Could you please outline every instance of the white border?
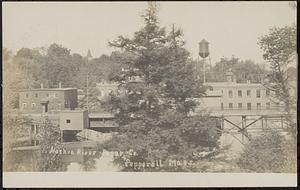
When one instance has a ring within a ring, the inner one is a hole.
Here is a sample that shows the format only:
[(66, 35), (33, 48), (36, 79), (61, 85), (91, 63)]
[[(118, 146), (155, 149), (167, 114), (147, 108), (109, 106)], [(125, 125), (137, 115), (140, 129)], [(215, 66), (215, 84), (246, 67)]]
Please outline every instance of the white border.
[(264, 173), (187, 173), (153, 172), (3, 172), (3, 187), (10, 188), (29, 187), (27, 188), (36, 187), (297, 187), (297, 174)]

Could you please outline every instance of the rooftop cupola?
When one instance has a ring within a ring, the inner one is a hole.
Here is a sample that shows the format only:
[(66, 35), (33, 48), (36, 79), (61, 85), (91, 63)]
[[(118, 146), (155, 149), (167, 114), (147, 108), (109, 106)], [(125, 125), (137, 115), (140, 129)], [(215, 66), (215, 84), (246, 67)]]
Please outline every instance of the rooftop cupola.
[(226, 73), (226, 81), (230, 83), (235, 82), (234, 73), (233, 75), (232, 69), (229, 69)]

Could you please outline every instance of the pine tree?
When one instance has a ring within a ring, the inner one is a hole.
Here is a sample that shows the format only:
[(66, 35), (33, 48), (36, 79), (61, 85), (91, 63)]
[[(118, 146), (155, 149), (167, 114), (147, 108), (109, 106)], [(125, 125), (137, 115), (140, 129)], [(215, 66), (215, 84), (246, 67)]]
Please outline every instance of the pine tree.
[(204, 147), (217, 147), (218, 136), (214, 121), (207, 116), (190, 116), (190, 114), (196, 106), (195, 98), (199, 98), (204, 94), (205, 89), (201, 82), (196, 79), (196, 74), (190, 59), (188, 51), (184, 49), (184, 42), (182, 38), (182, 31), (173, 27), (168, 35), (166, 29), (159, 26), (157, 15), (158, 7), (154, 4), (149, 2), (149, 7), (145, 12), (143, 17), (145, 24), (142, 29), (134, 33), (134, 37), (131, 39), (120, 36), (114, 41), (109, 43), (111, 46), (120, 48), (129, 55), (123, 59), (124, 70), (111, 78), (121, 84), (120, 87), (126, 92), (125, 95), (120, 94), (111, 96), (112, 109), (116, 114), (116, 119), (120, 126), (120, 135), (116, 136), (111, 142), (110, 146), (118, 150), (123, 150), (134, 149), (139, 155), (130, 158), (136, 161), (150, 161), (154, 159), (165, 159), (175, 157), (183, 159), (192, 156), (192, 151), (198, 151)]

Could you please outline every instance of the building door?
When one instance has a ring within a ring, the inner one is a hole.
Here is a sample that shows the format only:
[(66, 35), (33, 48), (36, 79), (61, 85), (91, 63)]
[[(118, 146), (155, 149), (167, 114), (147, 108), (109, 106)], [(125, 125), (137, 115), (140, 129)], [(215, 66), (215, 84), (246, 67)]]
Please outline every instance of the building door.
[(48, 104), (42, 104), (43, 109), (43, 113), (47, 113), (48, 111)]

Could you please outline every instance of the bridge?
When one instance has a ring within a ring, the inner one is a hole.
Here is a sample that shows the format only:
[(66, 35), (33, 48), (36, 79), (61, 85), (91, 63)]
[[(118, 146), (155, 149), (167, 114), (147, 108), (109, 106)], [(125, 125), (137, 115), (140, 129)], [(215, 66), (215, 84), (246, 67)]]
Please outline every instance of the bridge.
[[(275, 109), (255, 109), (251, 110), (247, 109), (223, 109), (225, 110), (217, 109), (212, 109), (200, 110), (209, 113), (210, 117), (214, 117), (220, 120), (221, 126), (221, 132), (224, 134), (229, 134), (239, 141), (243, 145), (246, 139), (251, 139), (249, 132), (254, 133), (259, 133), (265, 128), (271, 128), (275, 130), (285, 130), (288, 124), (286, 118), (287, 113), (277, 108)], [(19, 147), (15, 147), (14, 150), (33, 150), (38, 149), (39, 145), (35, 143), (35, 135), (31, 134), (29, 136), (21, 138), (17, 140), (18, 142), (34, 140), (33, 146)], [(90, 114), (89, 116), (91, 120), (99, 118), (103, 119), (103, 115), (99, 116)], [(241, 140), (235, 136), (237, 134), (241, 134)], [(106, 117), (113, 120), (113, 116), (109, 115)], [(279, 125), (274, 126), (274, 122), (279, 123)], [(110, 127), (111, 122), (107, 122), (104, 124), (109, 124)], [(97, 127), (96, 124), (99, 124), (95, 121), (95, 127)], [(54, 115), (52, 116), (55, 118), (58, 116)], [(296, 119), (296, 113), (292, 113), (295, 115)], [(100, 127), (103, 127), (102, 123)], [(113, 124), (111, 127), (115, 127)], [(257, 127), (252, 127), (255, 125)], [(64, 143), (66, 145), (70, 144)], [(272, 126), (269, 125), (272, 123)], [(196, 114), (197, 112), (193, 113)]]
[[(221, 120), (221, 129), (223, 134), (229, 134), (241, 143), (244, 144), (246, 139), (248, 140), (252, 139), (250, 133), (252, 134), (256, 133), (257, 134), (261, 133), (263, 129), (271, 129), (279, 131), (285, 131), (289, 125), (288, 121), (286, 119), (287, 113), (281, 109), (263, 109), (259, 110), (237, 109), (228, 109), (226, 110), (215, 110), (210, 112), (210, 116), (217, 118)], [(241, 134), (241, 139), (239, 139), (235, 134)], [(293, 113), (293, 115), (296, 119), (296, 113)]]

